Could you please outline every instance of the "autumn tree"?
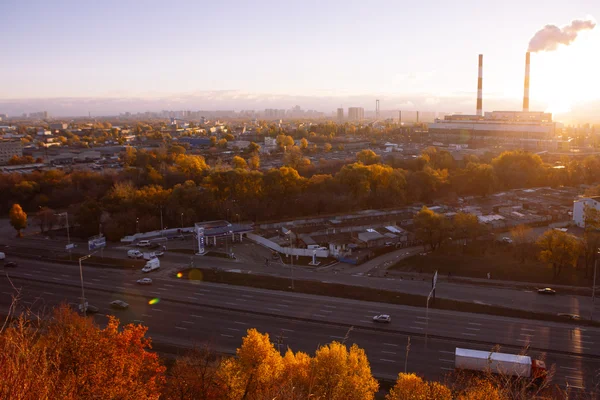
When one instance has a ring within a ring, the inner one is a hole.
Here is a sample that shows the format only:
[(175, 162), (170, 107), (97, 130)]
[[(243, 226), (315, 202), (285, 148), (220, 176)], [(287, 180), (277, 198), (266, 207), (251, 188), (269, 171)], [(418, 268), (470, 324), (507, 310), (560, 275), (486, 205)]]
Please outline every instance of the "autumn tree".
[(531, 228), (524, 225), (518, 225), (510, 230), (510, 232), (517, 255), (521, 262), (524, 262), (529, 247), (534, 241), (533, 232)]
[(151, 347), (150, 340), (144, 336), (148, 329), (140, 325), (129, 325), (119, 328), (119, 321), (110, 316), (107, 326), (100, 330), (92, 320), (79, 316), (64, 305), (54, 310), (42, 329), (37, 320), (22, 315), (14, 320), (0, 335), (0, 398), (50, 398), (55, 399), (82, 398), (158, 399), (164, 380), (164, 369), (155, 353), (148, 351)]
[(386, 400), (452, 400), (452, 393), (449, 388), (437, 382), (427, 382), (414, 374), (410, 374), (400, 373), (394, 386), (386, 396)]
[(248, 169), (248, 165), (246, 161), (242, 157), (238, 156), (234, 156), (232, 160), (232, 164), (233, 168), (238, 169)]
[(302, 151), (305, 151), (308, 147), (308, 142), (306, 138), (302, 138), (300, 142), (300, 146), (299, 146)]
[(332, 145), (329, 143), (325, 143), (323, 146), (323, 150), (326, 152), (331, 152), (332, 148)]
[(434, 251), (446, 240), (450, 227), (448, 222), (444, 216), (424, 206), (416, 215), (414, 219), (414, 223), (416, 231), (417, 238), (430, 246), (431, 250)]
[(456, 238), (460, 238), (471, 241), (475, 240), (478, 236), (482, 234), (483, 230), (482, 226), (479, 221), (476, 215), (462, 212), (458, 212), (453, 218), (452, 224), (454, 231), (454, 235)]
[(364, 149), (357, 153), (356, 156), (357, 161), (362, 163), (366, 165), (370, 165), (379, 163), (380, 162), (380, 158), (376, 153), (371, 150), (367, 149)]
[(260, 166), (260, 158), (257, 153), (248, 159), (247, 163), (249, 168), (253, 170), (259, 170)]
[(539, 258), (544, 262), (552, 265), (553, 271), (553, 277), (557, 278), (563, 267), (575, 267), (580, 251), (580, 243), (576, 237), (560, 230), (553, 229), (547, 231), (537, 240), (537, 244), (540, 248)]
[(14, 204), (11, 209), (9, 213), (9, 217), (11, 226), (17, 231), (17, 237), (22, 237), (21, 230), (27, 228), (27, 214), (23, 210), (19, 204)]

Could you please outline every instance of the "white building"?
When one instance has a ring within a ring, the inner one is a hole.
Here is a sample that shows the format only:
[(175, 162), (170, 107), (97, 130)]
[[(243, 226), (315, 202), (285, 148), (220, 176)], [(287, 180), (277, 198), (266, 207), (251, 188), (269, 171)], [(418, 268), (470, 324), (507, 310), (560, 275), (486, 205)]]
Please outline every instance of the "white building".
[(22, 144), (20, 140), (0, 140), (0, 165), (5, 164), (14, 156), (23, 157)]
[(573, 212), (573, 220), (577, 226), (585, 228), (585, 210), (586, 206), (594, 208), (600, 212), (600, 196), (594, 196), (592, 197), (583, 197), (579, 199), (574, 201)]

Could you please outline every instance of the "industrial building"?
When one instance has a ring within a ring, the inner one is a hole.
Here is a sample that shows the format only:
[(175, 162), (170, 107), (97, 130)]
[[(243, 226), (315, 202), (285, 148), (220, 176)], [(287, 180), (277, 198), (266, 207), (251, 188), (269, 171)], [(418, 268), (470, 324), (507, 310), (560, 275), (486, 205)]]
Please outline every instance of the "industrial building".
[(7, 164), (10, 159), (14, 156), (21, 157), (23, 156), (22, 144), (20, 140), (0, 140), (0, 165)]
[(442, 119), (436, 119), (434, 123), (429, 124), (429, 133), (438, 136), (459, 136), (462, 140), (495, 138), (505, 140), (525, 148), (539, 148), (561, 150), (568, 146), (568, 141), (556, 141), (556, 133), (562, 126), (552, 120), (551, 113), (529, 111), (530, 54), (526, 53), (526, 60), (523, 103), (523, 111), (503, 111), (483, 112), (483, 55), (479, 55), (478, 84), (476, 110), (476, 115), (466, 115), (458, 114), (446, 116)]

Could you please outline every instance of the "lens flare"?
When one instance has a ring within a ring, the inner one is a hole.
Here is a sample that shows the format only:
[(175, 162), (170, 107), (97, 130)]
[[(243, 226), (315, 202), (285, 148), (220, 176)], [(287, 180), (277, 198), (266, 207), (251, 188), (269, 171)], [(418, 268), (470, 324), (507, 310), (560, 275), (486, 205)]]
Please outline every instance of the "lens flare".
[(182, 272), (178, 272), (176, 276), (178, 277), (176, 278), (182, 278), (183, 277), (183, 273)]
[(148, 304), (151, 305), (157, 304), (161, 301), (160, 300), (159, 298), (154, 298), (150, 300), (149, 300)]

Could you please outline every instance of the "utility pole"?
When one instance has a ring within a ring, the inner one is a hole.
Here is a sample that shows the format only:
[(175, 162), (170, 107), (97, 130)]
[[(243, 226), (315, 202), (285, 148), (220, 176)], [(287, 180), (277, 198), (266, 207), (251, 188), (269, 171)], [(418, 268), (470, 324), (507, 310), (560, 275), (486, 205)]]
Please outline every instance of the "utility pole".
[(162, 206), (159, 207), (160, 211), (160, 215), (161, 229), (161, 236), (164, 236), (163, 219)]
[(82, 269), (82, 261), (87, 259), (91, 257), (93, 253), (79, 258), (80, 280), (81, 278), (81, 289), (82, 293), (81, 298), (81, 305), (84, 317), (86, 316), (87, 309), (86, 304), (84, 290), (84, 285)]
[(407, 362), (410, 349), (410, 336), (408, 336), (407, 341), (406, 351), (405, 362), (405, 375), (407, 372)]

